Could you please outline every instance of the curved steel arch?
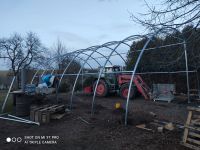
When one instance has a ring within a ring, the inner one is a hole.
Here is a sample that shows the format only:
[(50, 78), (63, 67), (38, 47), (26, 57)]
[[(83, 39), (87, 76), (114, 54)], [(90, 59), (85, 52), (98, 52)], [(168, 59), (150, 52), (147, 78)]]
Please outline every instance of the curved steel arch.
[[(121, 58), (124, 62), (125, 64), (126, 62), (126, 61), (122, 56), (122, 55), (115, 51), (117, 55), (121, 57)], [(110, 49), (112, 52), (113, 49), (109, 47), (105, 46), (103, 47)]]
[[(88, 62), (87, 64), (93, 71), (94, 69)], [(80, 57), (76, 57), (82, 60), (83, 62), (84, 60), (84, 59)], [(55, 70), (54, 68), (51, 74), (53, 74), (53, 73)]]
[(125, 125), (127, 125), (128, 110), (128, 108), (130, 97), (131, 88), (133, 83), (131, 82), (133, 82), (133, 78), (134, 78), (137, 67), (142, 56), (144, 51), (145, 48), (146, 50), (146, 48), (151, 40), (152, 40), (153, 36), (151, 36), (148, 40), (143, 47), (141, 52), (140, 53), (137, 59), (136, 63), (134, 67), (134, 69), (131, 76), (131, 81), (130, 79), (128, 94), (126, 104), (125, 120)]
[(72, 101), (74, 93), (74, 92), (76, 85), (77, 82), (80, 74), (85, 64), (95, 52), (96, 51), (100, 48), (102, 47), (100, 46), (101, 47), (96, 47), (92, 50), (90, 51), (92, 51), (85, 61), (84, 62), (81, 68), (80, 68), (75, 80), (74, 85), (72, 91), (70, 102), (70, 109), (72, 109), (72, 105), (73, 99)]
[[(31, 85), (32, 84), (36, 76), (39, 71), (40, 70), (37, 70), (33, 77), (31, 81)], [(58, 57), (54, 57), (48, 61), (52, 61), (51, 64), (55, 62), (55, 59)], [(46, 69), (42, 72), (41, 76), (45, 75), (43, 74), (49, 69)], [(96, 62), (97, 62), (98, 65), (100, 65), (100, 64), (95, 58), (91, 58)], [(93, 69), (93, 67), (90, 67), (92, 66), (88, 63), (87, 63), (90, 68)], [(64, 58), (68, 57), (68, 55), (64, 55), (66, 56), (61, 60), (60, 60), (61, 62)], [(77, 58), (84, 60), (83, 58), (79, 57)], [(54, 70), (53, 68), (53, 71), (50, 73), (52, 74)], [(81, 53), (87, 55), (89, 54)], [(62, 78), (63, 78), (63, 77), (62, 76)]]
[[(85, 61), (83, 65), (80, 69), (78, 73), (73, 87), (70, 101), (70, 109), (72, 109), (72, 105), (74, 92), (77, 82), (78, 79), (82, 69), (83, 66), (84, 68), (85, 62), (89, 61), (88, 60), (95, 52), (96, 51), (100, 48), (106, 47), (105, 46), (110, 44), (111, 43), (117, 43), (116, 41), (114, 42), (109, 42), (102, 45), (98, 47), (94, 47), (96, 48)], [(116, 47), (112, 50), (109, 56), (107, 57), (106, 62), (103, 68), (105, 68), (105, 66), (109, 60), (113, 53), (114, 52), (116, 52), (116, 48), (122, 43), (123, 43), (124, 40), (119, 42), (118, 43)], [(100, 76), (99, 75), (97, 82), (97, 84), (95, 88), (95, 94), (96, 92), (96, 88), (98, 84)]]
[[(80, 51), (78, 52), (76, 53), (77, 52), (73, 52), (75, 53), (78, 55), (74, 55), (74, 56), (68, 64), (64, 70), (61, 77), (59, 81), (58, 87), (58, 89), (62, 81), (64, 75), (67, 70), (71, 64), (76, 58), (77, 57), (84, 52)], [(99, 64), (98, 62), (99, 66), (101, 66), (100, 63)], [(83, 53), (86, 55), (89, 55), (87, 54)], [(96, 61), (95, 58), (94, 60)]]
[(39, 71), (38, 69), (33, 76), (30, 84), (32, 84), (36, 76)]
[[(76, 50), (76, 51), (70, 53), (64, 54), (67, 55), (77, 53), (78, 53), (77, 56), (81, 53), (83, 53), (83, 52), (91, 50), (91, 49), (99, 47), (98, 45), (96, 46), (92, 46), (85, 49)], [(63, 76), (72, 62), (70, 62), (70, 63), (65, 69), (63, 72), (63, 75), (61, 77), (59, 81), (59, 86), (62, 81)], [(96, 53), (100, 54), (103, 58), (104, 56), (106, 60), (107, 58), (107, 57), (101, 53), (97, 51)], [(109, 62), (112, 66), (112, 62), (110, 61)], [(76, 56), (75, 57), (76, 59)]]
[[(102, 45), (98, 46), (94, 46), (86, 49), (80, 50), (78, 50), (74, 52), (71, 53), (73, 54), (77, 54), (73, 57), (77, 56), (77, 59), (80, 54), (88, 51), (92, 51), (91, 53), (86, 56), (88, 56), (87, 59), (84, 60), (84, 64), (81, 67), (76, 77), (76, 79), (73, 88), (72, 92), (71, 99), (70, 107), (72, 107), (73, 98), (74, 92), (77, 82), (78, 79), (81, 71), (86, 63), (88, 63), (88, 60), (91, 58), (95, 58), (91, 56), (95, 53), (103, 54), (97, 51), (99, 50), (97, 49), (104, 48), (102, 47), (110, 49), (111, 51), (109, 56), (106, 56), (104, 55), (106, 59), (106, 61), (103, 67), (104, 69), (105, 67), (105, 66), (110, 60), (110, 59), (114, 52), (116, 52), (116, 54), (122, 58), (124, 62), (126, 62), (123, 58), (121, 54), (117, 52), (117, 48), (122, 44), (126, 45), (130, 47), (131, 47), (130, 45), (125, 42), (127, 42), (135, 39), (139, 37), (140, 38), (144, 38), (144, 36), (148, 40), (141, 51), (138, 57), (138, 62), (135, 66), (133, 71), (132, 71), (132, 76), (130, 77), (134, 78), (134, 76), (133, 74), (135, 74), (134, 72), (136, 72), (137, 66), (143, 54), (144, 49), (145, 50), (149, 43), (156, 34), (154, 34), (150, 36), (150, 34), (149, 33), (147, 37), (147, 35), (145, 36), (138, 35), (130, 36), (121, 41), (116, 41), (108, 42)], [(127, 118), (128, 106), (130, 94), (131, 84), (132, 86), (132, 82), (131, 80), (129, 87), (129, 91), (128, 95), (129, 95), (127, 98), (125, 119), (125, 123), (127, 123)], [(96, 85), (95, 90), (93, 97), (92, 104), (92, 114), (94, 110), (95, 97), (96, 95), (97, 86), (99, 82), (99, 77)], [(115, 45), (115, 44), (117, 45), (113, 48), (112, 48), (108, 46)], [(102, 73), (102, 71), (100, 71), (99, 76), (100, 77)], [(71, 65), (69, 64), (68, 64), (69, 66)], [(66, 67), (65, 69), (67, 70)], [(68, 55), (67, 53), (66, 55)]]
[[(74, 54), (75, 53), (76, 54), (77, 52), (77, 55), (73, 57), (77, 58), (75, 57), (77, 57), (82, 53), (86, 51), (90, 51), (91, 49), (99, 47), (100, 46), (92, 46), (90, 47), (85, 49), (81, 49), (70, 53), (65, 54), (65, 55)], [(62, 83), (63, 75), (64, 75), (66, 71), (69, 67), (73, 61), (71, 62), (70, 60), (69, 65), (66, 66), (65, 70), (64, 70), (62, 75), (59, 81), (59, 86), (58, 86), (59, 88), (61, 81)], [(99, 54), (103, 57), (105, 57), (106, 60), (107, 58), (107, 57), (101, 53), (97, 51), (95, 52)], [(112, 62), (110, 61), (109, 62), (112, 66)], [(88, 55), (86, 53), (83, 54)], [(99, 66), (102, 66), (99, 64), (98, 62)], [(95, 58), (94, 59), (96, 62)], [(91, 58), (93, 58), (92, 56)], [(74, 61), (74, 58), (73, 59)]]
[[(84, 49), (81, 49), (74, 52), (64, 54), (63, 57), (67, 56), (66, 57), (70, 54), (76, 53), (79, 52), (84, 52), (89, 50), (90, 49), (99, 47), (98, 45), (96, 46), (92, 46), (88, 48)], [(110, 47), (106, 47), (112, 45), (119, 43), (119, 41), (112, 41), (110, 42), (105, 43), (101, 46), (103, 46), (110, 49)], [(127, 37), (125, 41), (129, 41), (132, 40), (137, 36), (143, 37), (140, 35), (135, 35)], [(33, 77), (31, 81), (31, 85), (32, 84), (36, 76), (39, 71), (38, 69), (35, 74), (34, 73)], [(97, 51), (95, 52), (101, 55), (106, 59), (107, 59), (107, 56), (106, 56), (101, 53)], [(57, 57), (61, 57), (59, 56), (52, 58), (50, 61), (57, 58)], [(125, 44), (130, 47), (130, 45), (126, 44), (128, 43), (122, 42)], [(46, 71), (47, 69), (43, 71), (42, 76)], [(109, 59), (109, 62), (112, 66), (112, 63)], [(118, 55), (122, 55), (120, 54), (118, 53)], [(123, 58), (122, 56), (119, 57)], [(124, 58), (123, 61), (125, 62)], [(61, 78), (63, 78), (62, 76)]]
[[(121, 57), (124, 62), (125, 64), (126, 62), (126, 61), (121, 54), (116, 51), (115, 52), (116, 54)], [(107, 46), (102, 46), (109, 49), (112, 51), (113, 49)], [(129, 49), (130, 47), (131, 46), (126, 43), (122, 42), (123, 44), (129, 46)], [(109, 61), (110, 61), (110, 60), (109, 59)]]
[[(100, 67), (101, 65), (94, 57), (91, 57)], [(90, 55), (84, 52), (80, 53), (88, 56)], [(83, 58), (83, 60), (84, 60), (84, 59)]]
[[(106, 56), (101, 53), (97, 51), (95, 52), (99, 54), (106, 59), (108, 57)], [(112, 62), (110, 61), (109, 62), (112, 66)], [(92, 58), (92, 57), (91, 56), (91, 58)]]
[[(93, 97), (92, 100), (92, 107), (91, 114), (94, 114), (94, 106), (96, 94), (97, 87), (99, 83), (100, 77), (101, 79), (102, 72), (106, 65), (108, 61), (106, 61), (103, 66), (103, 69), (101, 70), (100, 71), (97, 81), (94, 91)], [(118, 43), (110, 54), (108, 58), (109, 60), (110, 58), (114, 52), (114, 50), (115, 52), (117, 48), (123, 43), (124, 45), (124, 41), (130, 38), (139, 38), (137, 37), (141, 38), (141, 36), (138, 35), (134, 36), (130, 36), (119, 42)]]
[[(31, 81), (31, 85), (32, 84), (36, 76), (39, 71), (38, 69), (33, 76)], [(51, 65), (54, 61), (53, 60), (57, 58), (58, 57), (54, 57), (48, 60), (49, 61), (53, 61), (51, 63)], [(48, 69), (47, 68), (45, 69), (44, 70), (41, 75), (42, 77), (44, 74)], [(55, 69), (53, 68), (52, 68), (53, 70)], [(41, 66), (40, 64), (39, 66)], [(52, 72), (53, 72), (53, 71), (52, 70)], [(51, 72), (51, 74), (52, 74), (52, 73)]]
[[(32, 84), (37, 74), (40, 70), (38, 69), (33, 76), (31, 80), (30, 84)], [(39, 66), (41, 66), (40, 64)]]
[(114, 52), (114, 50), (115, 52), (117, 48), (126, 40), (131, 37), (136, 37), (134, 38), (142, 37), (137, 35), (136, 36), (132, 36), (128, 37), (123, 40), (119, 42), (118, 43), (110, 54), (106, 62), (104, 63), (103, 68), (102, 70), (100, 70), (96, 85), (95, 84), (95, 88), (92, 101), (92, 107), (91, 114), (95, 113), (94, 112), (94, 106), (96, 94), (97, 87), (99, 83), (100, 78), (102, 74), (102, 72), (105, 67), (108, 61), (109, 58), (110, 60), (110, 58)]
[[(129, 86), (128, 94), (126, 104), (125, 120), (125, 125), (127, 125), (128, 113), (128, 109), (130, 97), (131, 88), (132, 86), (134, 77), (139, 63), (141, 59), (144, 52), (144, 51), (154, 36), (156, 35), (164, 29), (160, 29), (157, 31), (149, 37), (142, 49), (137, 59), (136, 63), (132, 72), (131, 78)], [(179, 38), (177, 38), (182, 40), (184, 41), (183, 39)]]

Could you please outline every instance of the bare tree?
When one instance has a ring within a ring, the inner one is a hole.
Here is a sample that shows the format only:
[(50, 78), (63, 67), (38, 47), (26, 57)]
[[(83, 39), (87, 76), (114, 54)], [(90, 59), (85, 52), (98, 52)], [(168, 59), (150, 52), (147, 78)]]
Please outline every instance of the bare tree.
[(18, 34), (15, 33), (14, 35), (8, 38), (1, 39), (0, 45), (0, 49), (4, 54), (4, 56), (8, 58), (9, 61), (8, 62), (15, 77), (18, 74), (20, 69), (29, 66), (32, 62), (37, 60), (41, 53), (42, 49), (42, 47), (39, 38), (33, 33), (31, 32), (26, 34), (28, 35), (24, 38)]
[(63, 69), (63, 64), (65, 61), (65, 59), (63, 57), (64, 54), (68, 52), (67, 51), (66, 46), (62, 43), (60, 39), (59, 38), (52, 48), (53, 51), (55, 51), (54, 56), (55, 58), (56, 56), (56, 62), (59, 69)]
[(160, 28), (167, 27), (174, 28), (176, 29), (181, 28), (187, 25), (192, 25), (196, 28), (199, 27), (200, 23), (200, 0), (162, 0), (159, 5), (154, 6), (150, 6), (150, 4), (145, 1), (147, 9), (147, 13), (136, 16), (132, 14), (131, 13), (131, 18), (135, 21), (141, 24), (151, 30), (154, 30)]

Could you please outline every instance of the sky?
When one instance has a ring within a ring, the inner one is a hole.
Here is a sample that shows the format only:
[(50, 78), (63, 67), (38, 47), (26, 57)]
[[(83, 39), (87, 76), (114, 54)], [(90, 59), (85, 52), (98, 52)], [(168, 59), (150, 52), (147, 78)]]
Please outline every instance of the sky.
[(40, 37), (41, 41), (45, 46), (51, 48), (59, 38), (69, 51), (85, 48), (95, 45), (102, 44), (109, 41), (117, 40), (121, 40), (126, 37), (131, 35), (138, 34), (144, 34), (145, 31), (143, 27), (133, 22), (130, 17), (130, 12), (136, 15), (139, 13), (145, 12), (144, 0), (0, 0), (0, 16), (1, 20), (0, 27), (0, 37), (8, 37), (12, 34), (16, 32), (24, 36), (26, 33), (31, 31), (36, 33)]

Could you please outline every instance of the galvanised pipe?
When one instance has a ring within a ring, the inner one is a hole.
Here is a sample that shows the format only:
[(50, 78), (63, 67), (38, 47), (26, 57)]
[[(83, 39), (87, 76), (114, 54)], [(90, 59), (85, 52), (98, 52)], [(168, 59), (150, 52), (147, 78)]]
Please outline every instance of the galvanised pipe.
[(3, 113), (8, 99), (10, 93), (13, 86), (14, 82), (16, 78), (16, 76), (13, 77), (13, 78), (10, 86), (5, 99), (2, 106), (1, 113)]
[(72, 105), (73, 99), (72, 101), (73, 98), (75, 87), (78, 80), (80, 74), (84, 66), (88, 60), (95, 52), (96, 51), (100, 48), (102, 47), (98, 47), (93, 50), (90, 51), (92, 51), (85, 61), (84, 62), (78, 73), (78, 75), (76, 77), (72, 91), (70, 102), (70, 109), (72, 109)]
[(148, 45), (151, 40), (152, 40), (153, 36), (151, 36), (145, 44), (142, 50), (139, 55), (135, 65), (134, 68), (131, 78), (129, 86), (128, 94), (127, 99), (126, 105), (125, 120), (125, 125), (127, 125), (127, 121), (128, 111), (128, 107), (130, 98), (130, 94), (132, 86), (133, 79), (135, 75), (136, 70), (141, 58), (142, 58), (142, 57), (144, 50)]
[[(103, 69), (101, 69), (98, 77), (97, 82), (95, 86), (95, 88), (92, 101), (92, 107), (91, 114), (94, 114), (94, 106), (96, 94), (97, 87), (99, 83), (100, 78), (105, 67), (108, 61), (112, 55), (121, 44), (126, 40), (131, 37), (134, 37), (132, 36), (129, 37), (119, 42), (118, 43), (114, 49), (113, 48), (113, 52), (112, 50), (111, 52), (103, 66)], [(135, 36), (137, 38), (141, 36)]]

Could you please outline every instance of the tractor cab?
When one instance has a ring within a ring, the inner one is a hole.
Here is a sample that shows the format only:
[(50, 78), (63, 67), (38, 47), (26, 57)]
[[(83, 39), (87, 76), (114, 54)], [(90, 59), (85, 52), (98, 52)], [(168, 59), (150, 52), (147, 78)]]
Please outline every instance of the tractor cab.
[(112, 65), (108, 66), (104, 66), (106, 67), (104, 69), (102, 68), (99, 69), (103, 69), (102, 72), (101, 78), (102, 76), (102, 78), (107, 77), (113, 78), (116, 77), (116, 74), (119, 74), (122, 69), (121, 68), (123, 67), (116, 65)]
[(103, 72), (101, 78), (102, 79), (106, 82), (107, 85), (109, 90), (107, 91), (111, 92), (109, 93), (116, 92), (116, 89), (118, 89), (118, 80), (117, 82), (118, 77), (117, 77), (119, 73), (120, 73), (122, 69), (121, 68), (123, 67), (116, 65), (112, 65), (110, 66), (106, 66), (103, 70)]
[(119, 72), (123, 69), (120, 69), (123, 67), (116, 65), (112, 65), (114, 66), (106, 66), (104, 69), (105, 74), (106, 73)]
[(117, 75), (121, 72), (122, 68), (121, 70), (122, 67), (117, 65), (113, 65), (111, 66), (106, 66), (103, 71), (102, 75), (103, 79), (105, 76), (109, 81), (110, 79), (111, 84), (115, 84), (116, 81), (115, 80), (117, 79)]
[(120, 72), (122, 67), (120, 66), (114, 65), (112, 66), (106, 66), (104, 69), (105, 74), (106, 73), (119, 72)]

